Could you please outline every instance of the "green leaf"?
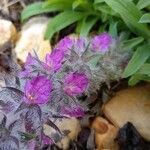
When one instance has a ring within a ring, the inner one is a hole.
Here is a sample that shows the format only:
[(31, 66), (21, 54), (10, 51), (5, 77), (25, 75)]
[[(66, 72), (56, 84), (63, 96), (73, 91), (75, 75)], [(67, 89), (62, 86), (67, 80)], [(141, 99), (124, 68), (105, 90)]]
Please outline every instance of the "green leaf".
[(45, 35), (46, 40), (47, 39), (51, 39), (54, 34), (55, 33), (68, 26), (77, 21), (82, 19), (85, 15), (85, 13), (79, 12), (67, 11), (65, 11), (61, 13), (56, 16), (51, 20), (48, 23)]
[(136, 72), (139, 74), (144, 74), (150, 76), (150, 63), (145, 63), (145, 64), (141, 66), (141, 68)]
[(74, 0), (73, 4), (72, 5), (73, 10), (78, 10), (82, 11), (86, 10), (87, 12), (87, 10), (91, 11), (92, 9), (92, 2), (91, 4), (88, 0), (84, 1), (86, 0)]
[(150, 6), (150, 0), (139, 0), (137, 4), (137, 7), (140, 9), (142, 9), (148, 6)]
[[(106, 14), (113, 15), (117, 14), (113, 11), (115, 10), (113, 10), (108, 6), (105, 4), (101, 5), (96, 5), (95, 4), (94, 9)], [(99, 15), (101, 15), (100, 13)]]
[(84, 19), (83, 19), (80, 29), (80, 36), (87, 36), (90, 30), (94, 25), (98, 19), (98, 18), (93, 16), (89, 16), (87, 17)]
[(150, 13), (147, 13), (145, 14), (140, 18), (139, 23), (150, 23)]
[(133, 86), (140, 82), (141, 80), (145, 81), (150, 82), (150, 76), (145, 75), (141, 74), (137, 74), (133, 75), (129, 80), (128, 83), (130, 86)]
[(103, 3), (105, 1), (103, 0), (94, 0), (94, 4)]
[(134, 54), (130, 61), (129, 62), (126, 68), (125, 69), (124, 74), (123, 72), (123, 77), (125, 78), (130, 76), (134, 74), (144, 63), (149, 57), (150, 55), (150, 45), (145, 45), (143, 46), (142, 46), (138, 48), (137, 49)]
[(134, 38), (129, 40), (123, 41), (123, 48), (126, 49), (131, 49), (138, 45), (139, 44), (144, 41), (144, 38), (142, 37), (136, 37), (138, 38)]
[(118, 22), (111, 22), (109, 28), (109, 32), (113, 37), (117, 37), (117, 26)]
[(22, 11), (21, 16), (21, 20), (23, 21), (29, 18), (29, 17), (43, 13), (49, 12), (49, 10), (47, 7), (46, 9), (42, 7), (43, 3), (44, 2), (36, 2), (38, 3), (34, 3), (28, 6)]
[(44, 8), (52, 8), (58, 10), (65, 10), (70, 9), (71, 10), (72, 9), (72, 5), (74, 0), (48, 0), (44, 2), (43, 5)]
[(147, 38), (148, 37), (150, 37), (149, 31), (150, 33), (150, 31), (145, 24), (139, 24), (138, 22), (140, 18), (142, 15), (142, 13), (141, 13), (133, 2), (128, 0), (105, 0), (106, 3), (115, 11), (120, 14), (121, 17), (126, 24), (132, 32), (136, 34), (141, 36), (142, 35)]

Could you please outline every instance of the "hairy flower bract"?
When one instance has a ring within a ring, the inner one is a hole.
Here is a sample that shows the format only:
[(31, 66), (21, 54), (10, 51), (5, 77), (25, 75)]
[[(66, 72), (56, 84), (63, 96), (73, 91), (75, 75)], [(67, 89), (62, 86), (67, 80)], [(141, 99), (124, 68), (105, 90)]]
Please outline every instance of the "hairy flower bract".
[(61, 68), (64, 57), (64, 52), (62, 50), (58, 49), (54, 49), (53, 52), (46, 55), (45, 60), (44, 66), (47, 70), (52, 71), (57, 71)]

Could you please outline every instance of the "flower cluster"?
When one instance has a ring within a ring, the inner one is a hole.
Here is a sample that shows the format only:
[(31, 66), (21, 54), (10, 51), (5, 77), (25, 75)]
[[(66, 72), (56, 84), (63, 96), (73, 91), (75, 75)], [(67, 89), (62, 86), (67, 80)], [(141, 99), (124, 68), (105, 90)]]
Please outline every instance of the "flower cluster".
[[(58, 129), (58, 127), (53, 123), (55, 119), (75, 117), (80, 118), (84, 116), (88, 110), (88, 107), (85, 107), (86, 100), (82, 102), (78, 99), (84, 95), (89, 100), (92, 93), (95, 93), (98, 89), (101, 83), (106, 82), (113, 80), (118, 80), (121, 76), (122, 72), (124, 68), (124, 64), (128, 59), (128, 55), (123, 51), (118, 43), (118, 39), (114, 39), (108, 33), (104, 33), (99, 35), (92, 38), (70, 37), (66, 37), (59, 42), (54, 48), (52, 52), (46, 55), (44, 61), (42, 61), (38, 58), (37, 54), (33, 55), (29, 53), (25, 64), (23, 70), (19, 74), (19, 79), (15, 79), (15, 85), (12, 87), (8, 87), (1, 91), (0, 99), (5, 99), (3, 103), (1, 102), (2, 110), (4, 114), (9, 118), (12, 114), (16, 117), (19, 121), (20, 125), (19, 131), (26, 141), (31, 147), (36, 147), (36, 149), (44, 145), (49, 145), (56, 142), (58, 142), (52, 138), (44, 134), (43, 127), (46, 124), (50, 125), (59, 132), (57, 136), (63, 136), (64, 133)], [(11, 91), (10, 97), (6, 99), (2, 97), (3, 93), (9, 92)], [(22, 143), (20, 137), (17, 137), (20, 145)], [(12, 94), (13, 96), (13, 100), (15, 99), (15, 101), (11, 101)], [(13, 123), (9, 120), (10, 121), (8, 124)], [(13, 124), (14, 126), (18, 121)], [(11, 103), (11, 109), (9, 108)]]

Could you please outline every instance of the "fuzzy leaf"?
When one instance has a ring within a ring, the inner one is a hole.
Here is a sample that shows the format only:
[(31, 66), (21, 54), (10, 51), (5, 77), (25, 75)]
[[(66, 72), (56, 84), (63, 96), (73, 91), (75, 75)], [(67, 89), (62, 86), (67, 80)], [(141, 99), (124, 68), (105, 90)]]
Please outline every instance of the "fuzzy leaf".
[(48, 23), (45, 35), (46, 40), (47, 39), (51, 39), (54, 33), (55, 33), (73, 23), (81, 19), (85, 16), (85, 14), (81, 12), (65, 11), (61, 13), (56, 16), (51, 20)]
[(55, 122), (54, 124), (51, 120), (47, 119), (49, 120), (45, 123), (50, 126), (61, 134), (62, 134), (60, 130), (55, 124)]
[(0, 113), (0, 128), (4, 128), (6, 124), (7, 118), (4, 114)]
[(16, 88), (12, 87), (4, 87), (7, 89), (14, 92), (19, 95), (22, 96), (25, 94), (20, 90)]
[(41, 125), (41, 110), (39, 106), (37, 105), (33, 105), (32, 107), (31, 105), (25, 116), (25, 125), (26, 131), (30, 133), (34, 133)]
[(18, 139), (17, 139), (14, 137), (11, 136), (5, 139), (0, 139), (0, 150), (19, 150), (19, 143)]
[(24, 109), (28, 108), (28, 105), (26, 103), (22, 102), (16, 110), (15, 113), (17, 113), (23, 110)]

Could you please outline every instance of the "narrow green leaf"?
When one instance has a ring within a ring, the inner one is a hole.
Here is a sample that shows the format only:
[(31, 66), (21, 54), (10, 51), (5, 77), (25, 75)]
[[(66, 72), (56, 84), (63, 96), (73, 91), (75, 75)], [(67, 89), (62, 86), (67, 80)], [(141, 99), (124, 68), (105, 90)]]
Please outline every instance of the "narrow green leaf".
[(47, 27), (45, 35), (46, 40), (47, 39), (51, 39), (51, 38), (53, 35), (55, 33), (66, 27), (71, 24), (76, 22), (77, 21), (82, 19), (85, 15), (85, 13), (80, 12), (66, 11), (64, 12), (63, 12), (54, 17), (53, 19), (49, 21)]
[(137, 4), (137, 7), (140, 9), (142, 9), (148, 6), (150, 6), (150, 0), (139, 0)]
[(133, 2), (128, 0), (105, 0), (106, 3), (115, 11), (120, 14), (121, 17), (126, 24), (132, 32), (138, 35), (142, 35), (147, 38), (148, 37), (150, 37), (149, 31), (150, 33), (150, 31), (145, 24), (139, 24), (138, 22), (140, 18), (142, 15), (142, 13), (141, 13)]
[(145, 81), (150, 82), (150, 76), (145, 75), (141, 74), (136, 74), (131, 77), (130, 78), (128, 82), (129, 86), (133, 86), (140, 82), (141, 80)]
[(150, 23), (150, 13), (147, 13), (145, 14), (140, 18), (139, 23)]
[(82, 22), (80, 29), (80, 36), (87, 36), (90, 30), (94, 25), (98, 19), (97, 17), (89, 16), (85, 18)]
[(94, 0), (94, 4), (103, 3), (105, 1), (103, 0)]
[(58, 9), (59, 7), (59, 10), (65, 10), (70, 9), (71, 11), (72, 5), (74, 0), (47, 0), (49, 1), (45, 1), (43, 5), (44, 8), (54, 8)]
[(46, 9), (42, 7), (43, 3), (44, 2), (36, 2), (38, 3), (34, 3), (28, 6), (22, 11), (21, 16), (21, 20), (23, 21), (29, 18), (29, 17), (43, 13), (49, 12), (49, 9)]
[(144, 63), (149, 57), (150, 55), (150, 47), (149, 45), (146, 45), (142, 46), (138, 48), (137, 49), (134, 54), (130, 61), (129, 62), (126, 68), (125, 69), (124, 74), (123, 72), (123, 77), (125, 78), (130, 76), (134, 74)]
[(118, 36), (117, 35), (117, 26), (118, 22), (111, 22), (109, 28), (109, 33), (114, 37)]
[(136, 37), (138, 38), (134, 38), (129, 40), (123, 41), (123, 48), (126, 49), (131, 49), (138, 45), (139, 44), (144, 41), (144, 38), (142, 37)]
[[(95, 4), (94, 9), (106, 14), (112, 15), (116, 15), (116, 12), (115, 11), (110, 8), (112, 7), (110, 7), (105, 4), (101, 5), (96, 5)], [(101, 14), (100, 13), (100, 15), (101, 15)]]
[(150, 63), (145, 63), (145, 64), (141, 66), (141, 68), (136, 72), (139, 74), (144, 74), (150, 76)]
[(73, 4), (72, 5), (73, 10), (78, 10), (83, 11), (85, 10), (88, 11), (86, 10), (91, 11), (92, 9), (92, 3), (89, 2), (91, 1), (85, 0), (74, 0)]

